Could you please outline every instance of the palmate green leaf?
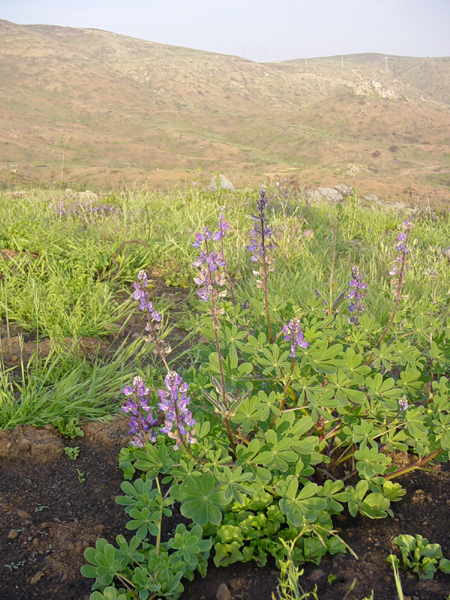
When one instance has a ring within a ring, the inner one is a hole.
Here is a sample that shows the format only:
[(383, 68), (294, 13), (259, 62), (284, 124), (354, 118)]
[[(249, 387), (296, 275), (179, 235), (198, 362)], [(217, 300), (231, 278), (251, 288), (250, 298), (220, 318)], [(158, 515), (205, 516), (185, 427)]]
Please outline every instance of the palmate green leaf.
[(244, 499), (241, 493), (252, 495), (256, 492), (254, 490), (250, 485), (246, 485), (246, 482), (252, 481), (255, 477), (252, 472), (243, 472), (241, 467), (239, 466), (232, 470), (228, 467), (224, 467), (221, 473), (217, 475), (218, 481), (223, 484), (224, 497), (226, 501), (230, 501), (233, 499), (239, 504), (244, 504)]
[(375, 476), (384, 474), (392, 459), (384, 454), (378, 453), (378, 449), (376, 447), (370, 448), (366, 446), (364, 449), (355, 451), (354, 456), (357, 461), (356, 466), (357, 469), (361, 478), (369, 479)]
[(176, 529), (175, 534), (169, 541), (169, 547), (176, 550), (176, 555), (190, 566), (194, 568), (197, 564), (200, 556), (211, 549), (212, 545), (211, 539), (203, 540), (203, 529), (198, 525), (196, 525), (189, 531), (184, 524), (179, 524)]
[(84, 565), (81, 568), (81, 573), (85, 576), (91, 578), (97, 578), (97, 582), (101, 585), (106, 586), (113, 582), (114, 576), (125, 568), (126, 564), (126, 559), (117, 560), (116, 553), (116, 549), (104, 539), (100, 538), (96, 543), (95, 548), (87, 548), (84, 554), (85, 559), (94, 566)]
[(402, 383), (402, 389), (405, 394), (408, 394), (414, 398), (418, 397), (425, 384), (421, 379), (422, 373), (419, 371), (408, 366), (406, 370), (400, 373), (400, 379)]
[(126, 595), (120, 592), (114, 587), (109, 586), (104, 589), (102, 593), (97, 591), (93, 592), (90, 597), (90, 600), (126, 600)]
[(292, 448), (294, 440), (290, 437), (284, 437), (279, 441), (277, 433), (273, 430), (268, 430), (265, 435), (267, 444), (262, 446), (262, 450), (254, 460), (257, 463), (269, 467), (273, 467), (283, 472), (287, 471), (290, 464), (294, 463), (299, 459), (297, 452), (293, 451)]
[(428, 436), (428, 428), (425, 426), (424, 421), (423, 412), (424, 414), (424, 407), (420, 406), (409, 408), (405, 413), (406, 428), (411, 437), (417, 440), (426, 440)]
[(138, 550), (141, 544), (141, 540), (136, 536), (132, 538), (129, 545), (123, 535), (119, 535), (115, 537), (119, 547), (118, 551), (116, 548), (116, 557), (119, 559), (125, 559), (127, 563), (123, 563), (124, 566), (130, 564), (134, 561), (139, 563), (145, 560), (143, 556)]
[(258, 356), (258, 364), (264, 367), (263, 372), (264, 375), (269, 375), (274, 372), (278, 373), (279, 371), (283, 372), (290, 368), (291, 363), (287, 360), (289, 356), (289, 351), (281, 351), (279, 346), (274, 343), (263, 348), (263, 356)]
[(355, 424), (351, 427), (347, 426), (343, 428), (343, 433), (354, 443), (360, 445), (360, 450), (363, 450), (368, 444), (372, 447), (377, 447), (377, 443), (372, 439), (379, 434), (379, 430), (373, 426), (375, 424), (367, 420), (361, 420), (360, 424)]
[(324, 340), (319, 340), (310, 346), (305, 352), (307, 361), (316, 372), (320, 373), (331, 374), (336, 372), (337, 366), (335, 361), (336, 357), (340, 354), (343, 348), (342, 344), (334, 344), (328, 348), (328, 342), (325, 338)]
[(393, 345), (395, 350), (396, 356), (396, 360), (397, 364), (402, 365), (407, 365), (413, 368), (420, 364), (421, 352), (407, 340), (401, 340), (397, 339)]
[(224, 507), (230, 502), (225, 499), (225, 495), (222, 490), (216, 489), (217, 481), (211, 472), (202, 473), (201, 477), (188, 481), (186, 484), (174, 485), (171, 492), (172, 497), (181, 503), (181, 512), (186, 518), (190, 518), (197, 524), (202, 526), (210, 523), (217, 526), (222, 520), (222, 513), (218, 507)]
[(140, 478), (133, 482), (126, 481), (121, 484), (121, 489), (128, 495), (124, 496), (116, 496), (115, 501), (118, 505), (126, 506), (125, 512), (129, 513), (134, 508), (141, 509), (145, 507), (152, 509), (154, 506), (154, 500), (158, 492), (157, 488), (153, 489), (153, 481), (151, 480), (144, 481)]
[(330, 373), (328, 376), (329, 383), (326, 385), (326, 389), (332, 389), (335, 397), (339, 402), (341, 406), (348, 406), (350, 402), (360, 404), (366, 400), (366, 395), (358, 389), (355, 389), (351, 387), (355, 383), (346, 376), (343, 370), (340, 370), (335, 373)]
[(126, 525), (126, 529), (133, 531), (137, 530), (136, 537), (140, 540), (144, 540), (147, 536), (147, 532), (156, 537), (159, 533), (159, 527), (157, 524), (161, 517), (161, 511), (156, 511), (152, 512), (146, 507), (141, 510), (133, 509), (129, 513), (131, 518)]
[(344, 488), (344, 483), (341, 479), (333, 482), (330, 480), (326, 480), (322, 489), (319, 488), (318, 495), (326, 499), (328, 504), (328, 508), (335, 512), (341, 512), (345, 507), (339, 502), (344, 502), (348, 501), (348, 494), (344, 491), (340, 491)]
[(345, 490), (347, 494), (348, 500), (348, 506), (351, 516), (355, 517), (358, 512), (360, 507), (367, 492), (369, 488), (369, 484), (366, 480), (362, 480), (357, 483), (356, 487), (351, 486), (347, 486)]
[(220, 328), (218, 333), (220, 341), (224, 341), (227, 346), (233, 346), (237, 342), (242, 342), (246, 337), (247, 333), (241, 329), (239, 329), (234, 323), (230, 325), (224, 323)]
[(231, 418), (232, 422), (240, 425), (244, 433), (251, 431), (257, 424), (267, 420), (270, 414), (279, 414), (279, 411), (276, 406), (277, 402), (276, 394), (272, 392), (269, 398), (264, 392), (260, 391), (258, 395), (248, 398), (241, 403)]
[(250, 443), (248, 447), (243, 445), (236, 446), (237, 466), (242, 467), (244, 471), (249, 471), (253, 473), (264, 483), (269, 483), (272, 477), (271, 472), (267, 469), (258, 466), (258, 458), (261, 445), (258, 439), (254, 438)]
[(307, 537), (309, 538), (304, 538), (303, 551), (305, 561), (309, 562), (313, 562), (314, 564), (319, 565), (323, 557), (327, 552), (327, 546), (323, 544), (319, 538), (315, 537)]
[(374, 368), (378, 370), (384, 369), (390, 371), (393, 363), (396, 362), (397, 355), (396, 350), (394, 345), (387, 345), (386, 343), (382, 343), (380, 348), (376, 348), (371, 349), (370, 354), (372, 358), (372, 363)]
[(383, 494), (377, 493), (370, 493), (364, 500), (361, 504), (359, 508), (360, 513), (363, 515), (373, 519), (386, 518), (388, 510), (390, 505), (390, 501)]
[(135, 453), (137, 460), (135, 464), (135, 468), (147, 473), (147, 479), (153, 479), (160, 473), (166, 473), (170, 468), (174, 462), (169, 455), (167, 447), (165, 445), (157, 446), (147, 445), (144, 451), (138, 451)]
[(391, 502), (396, 502), (400, 501), (406, 493), (406, 490), (399, 483), (395, 483), (389, 480), (387, 481), (383, 481), (381, 491), (386, 498)]
[(357, 353), (353, 347), (349, 347), (346, 351), (342, 359), (337, 359), (336, 363), (340, 370), (342, 370), (348, 378), (360, 386), (365, 384), (365, 377), (371, 372), (371, 368), (363, 363), (363, 358), (361, 354)]
[(295, 527), (301, 526), (305, 517), (308, 522), (314, 522), (318, 517), (321, 511), (327, 509), (327, 500), (323, 498), (318, 497), (319, 486), (314, 483), (309, 483), (298, 492), (299, 483), (296, 477), (291, 475), (287, 477), (286, 481), (282, 480), (276, 484), (276, 491), (281, 497), (279, 504), (280, 509), (286, 516), (289, 523)]
[(334, 419), (330, 414), (333, 409), (338, 407), (340, 404), (339, 400), (335, 397), (333, 389), (329, 389), (319, 388), (317, 391), (307, 390), (306, 393), (307, 402), (303, 403), (308, 407), (313, 424), (317, 423), (319, 417), (323, 417), (324, 419), (329, 421)]

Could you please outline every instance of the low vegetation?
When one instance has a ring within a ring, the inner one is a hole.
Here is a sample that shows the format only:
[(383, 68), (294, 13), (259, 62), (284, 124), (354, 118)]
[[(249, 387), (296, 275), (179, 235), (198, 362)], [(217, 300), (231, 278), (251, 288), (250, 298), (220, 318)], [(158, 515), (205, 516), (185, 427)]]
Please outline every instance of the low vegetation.
[[(83, 419), (107, 419), (121, 413), (129, 414), (132, 443), (119, 454), (125, 480), (117, 502), (125, 507), (133, 537), (117, 536), (117, 546), (102, 539), (86, 551), (82, 574), (94, 580), (92, 599), (178, 598), (183, 590), (182, 579), (205, 574), (210, 557), (218, 567), (251, 560), (263, 566), (271, 556), (281, 570), (280, 597), (300, 599), (299, 568), (306, 560), (319, 564), (323, 555), (352, 552), (333, 526), (333, 517), (345, 510), (377, 520), (392, 515), (391, 503), (400, 502), (405, 491), (396, 479), (434, 461), (448, 461), (450, 452), (449, 351), (450, 342), (448, 245), (450, 224), (448, 214), (423, 209), (400, 214), (394, 210), (362, 207), (356, 195), (339, 205), (311, 204), (281, 181), (271, 190), (205, 193), (193, 186), (190, 193), (121, 193), (79, 203), (56, 192), (37, 192), (21, 198), (0, 198), (2, 215), (0, 312), (3, 320), (0, 427), (52, 423), (74, 431)], [(450, 564), (427, 539), (398, 537), (404, 565), (414, 567), (419, 576), (432, 576), (437, 568), (448, 573)], [(5, 366), (13, 328), (22, 340), (30, 335), (36, 343), (36, 354), (16, 366)], [(157, 292), (156, 282), (186, 290), (184, 306), (176, 311)], [(134, 313), (142, 313), (142, 335), (133, 340), (118, 337)], [(106, 340), (109, 350), (89, 355), (80, 352), (80, 342), (87, 336)], [(178, 508), (183, 518), (172, 533), (165, 529), (164, 523)], [(178, 350), (172, 329), (175, 325), (185, 336)], [(44, 359), (38, 350), (47, 339), (52, 349)], [(399, 452), (409, 457), (402, 466), (395, 462)]]

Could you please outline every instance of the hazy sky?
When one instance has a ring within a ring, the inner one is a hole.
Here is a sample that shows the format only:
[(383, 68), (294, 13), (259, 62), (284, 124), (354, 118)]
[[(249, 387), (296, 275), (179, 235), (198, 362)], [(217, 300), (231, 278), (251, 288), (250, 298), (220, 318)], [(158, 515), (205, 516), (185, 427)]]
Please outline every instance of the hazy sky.
[(22, 24), (45, 24), (102, 29), (147, 40), (240, 56), (259, 61), (274, 61), (297, 58), (368, 52), (415, 56), (450, 56), (450, 0), (127, 0), (0, 0), (0, 18)]

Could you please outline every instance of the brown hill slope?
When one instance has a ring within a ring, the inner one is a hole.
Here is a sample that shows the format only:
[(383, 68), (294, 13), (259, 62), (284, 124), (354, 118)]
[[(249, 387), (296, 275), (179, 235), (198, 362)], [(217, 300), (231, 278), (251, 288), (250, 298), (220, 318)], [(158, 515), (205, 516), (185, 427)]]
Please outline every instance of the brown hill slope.
[(433, 197), (450, 200), (450, 58), (425, 59), (388, 57), (372, 54), (335, 57), (261, 64), (238, 58), (148, 42), (97, 30), (75, 29), (41, 25), (23, 26), (0, 20), (0, 164), (4, 176), (12, 171), (34, 178), (67, 183), (115, 185), (137, 181), (153, 187), (193, 179), (195, 171), (202, 171), (205, 182), (218, 170), (237, 178), (237, 184), (258, 183), (274, 174), (301, 176), (304, 183), (330, 185), (344, 182), (358, 185), (362, 193), (371, 191), (390, 198), (425, 194), (424, 181)]

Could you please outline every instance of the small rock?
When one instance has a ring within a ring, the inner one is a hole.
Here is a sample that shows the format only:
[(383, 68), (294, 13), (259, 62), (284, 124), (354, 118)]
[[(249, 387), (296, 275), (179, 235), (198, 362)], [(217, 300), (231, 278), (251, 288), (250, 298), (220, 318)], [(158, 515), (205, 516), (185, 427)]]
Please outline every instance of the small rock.
[(337, 522), (342, 523), (346, 521), (347, 521), (348, 517), (347, 516), (342, 514), (337, 514), (339, 515), (335, 515), (335, 517), (334, 517)]
[(326, 576), (323, 570), (319, 569), (315, 569), (309, 576), (308, 578), (311, 582), (316, 583), (318, 583), (326, 577)]
[(222, 583), (219, 587), (216, 596), (217, 600), (231, 600), (231, 594), (226, 584)]
[(17, 538), (19, 534), (17, 530), (16, 529), (12, 529), (8, 534), (8, 539), (13, 539)]
[(343, 195), (335, 189), (331, 188), (324, 187), (320, 187), (316, 189), (320, 194), (322, 196), (326, 199), (329, 200), (336, 202), (342, 202), (343, 200)]
[(363, 195), (363, 199), (369, 202), (377, 202), (378, 198), (375, 194), (371, 193), (364, 196)]
[(353, 196), (354, 190), (351, 186), (343, 185), (344, 184), (339, 184), (334, 186), (334, 189), (340, 193), (344, 198), (349, 196)]
[(41, 571), (39, 571), (31, 578), (30, 582), (32, 585), (36, 584), (44, 575), (45, 574)]
[(44, 521), (41, 525), (41, 529), (47, 529), (49, 526), (49, 524), (45, 522)]
[(30, 520), (32, 519), (32, 516), (27, 512), (19, 509), (17, 512), (18, 515), (21, 519)]
[(235, 190), (235, 189), (231, 181), (230, 181), (222, 174), (217, 175), (219, 176), (214, 176), (211, 180), (207, 189), (210, 191), (217, 191), (217, 189)]
[(34, 546), (38, 546), (39, 544), (39, 540), (38, 538), (34, 538), (32, 542), (33, 547)]
[(24, 437), (22, 437), (19, 441), (19, 443), (21, 451), (26, 451), (30, 450), (31, 446), (31, 444), (29, 440)]
[(248, 583), (249, 583), (248, 579), (244, 578), (237, 578), (232, 580), (228, 583), (233, 592), (235, 593), (242, 589), (243, 588), (247, 587)]
[(81, 554), (83, 551), (83, 545), (81, 541), (79, 541), (75, 544), (74, 551), (77, 554)]

